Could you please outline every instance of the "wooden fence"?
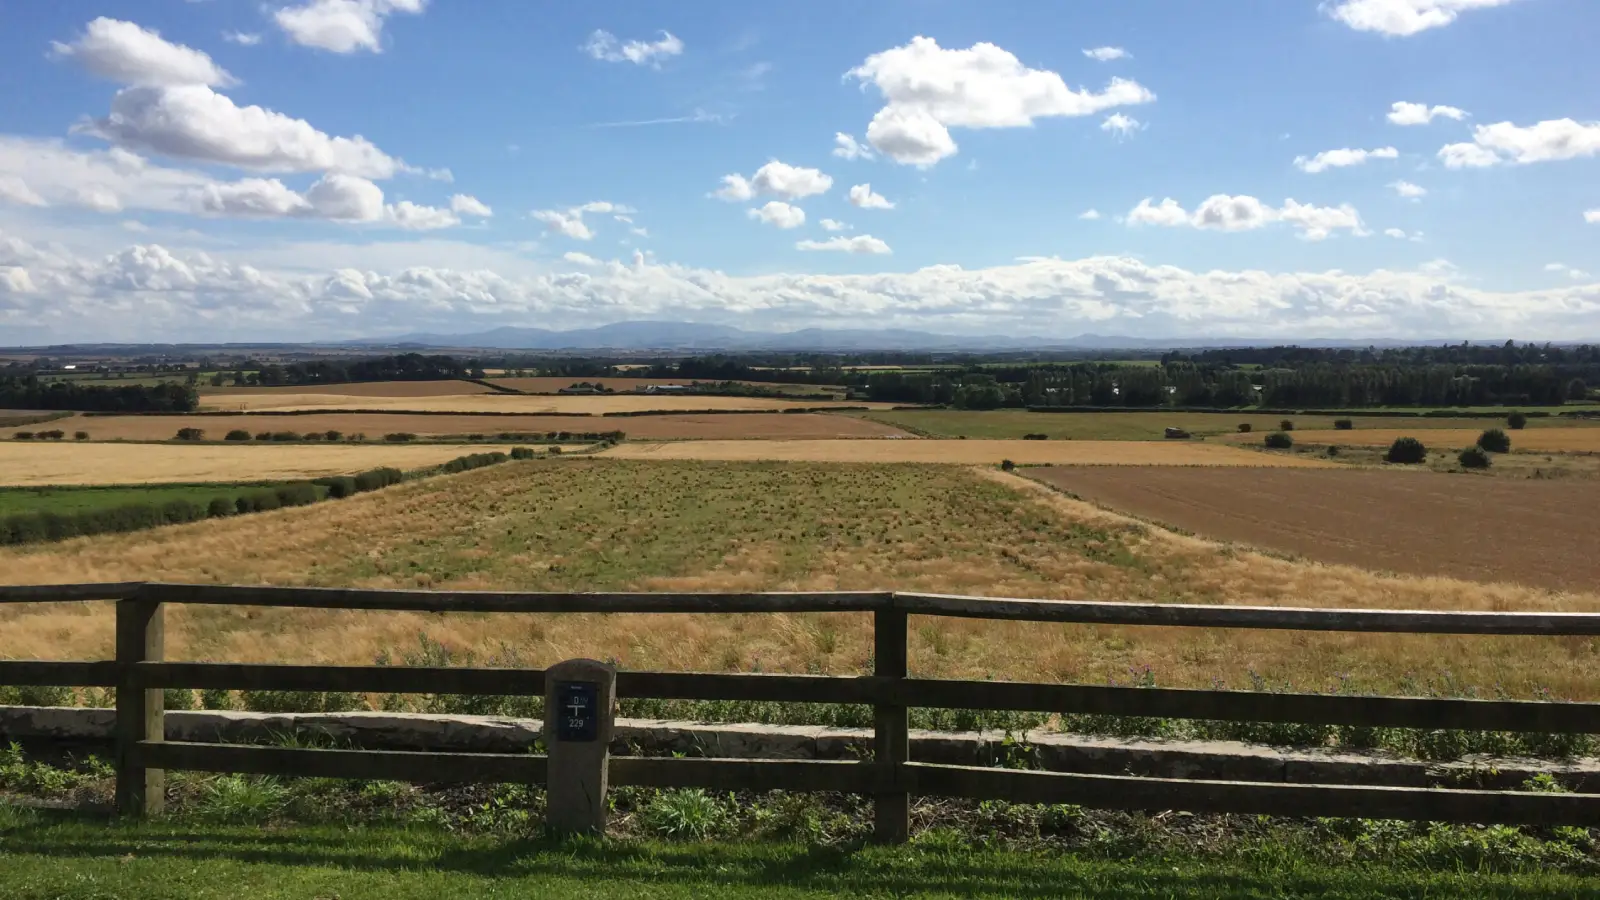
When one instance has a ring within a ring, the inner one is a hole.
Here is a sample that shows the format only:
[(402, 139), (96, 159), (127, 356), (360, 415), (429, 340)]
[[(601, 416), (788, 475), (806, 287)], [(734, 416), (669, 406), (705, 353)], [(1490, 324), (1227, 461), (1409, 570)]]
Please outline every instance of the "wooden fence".
[(311, 749), (164, 741), (163, 688), (543, 695), (545, 678), (540, 670), (393, 666), (319, 666), (164, 662), (163, 605), (184, 604), (487, 613), (871, 613), (874, 626), (873, 674), (859, 677), (628, 672), (617, 675), (617, 697), (870, 704), (875, 710), (874, 757), (865, 762), (615, 757), (609, 761), (610, 784), (736, 790), (841, 791), (874, 796), (876, 836), (889, 843), (908, 838), (909, 798), (914, 794), (1085, 805), (1099, 808), (1582, 826), (1600, 825), (1600, 796), (1527, 792), (1213, 781), (1025, 771), (910, 762), (907, 708), (963, 708), (1331, 725), (1600, 734), (1600, 704), (1299, 694), (910, 678), (907, 665), (908, 615), (1063, 623), (1426, 634), (1600, 636), (1600, 614), (1349, 610), (996, 599), (893, 592), (722, 594), (571, 594), (371, 590), (134, 583), (0, 587), (0, 602), (116, 601), (115, 659), (107, 661), (0, 661), (0, 685), (116, 687), (117, 804), (126, 815), (161, 810), (165, 770), (443, 782), (544, 782), (547, 760), (535, 755)]

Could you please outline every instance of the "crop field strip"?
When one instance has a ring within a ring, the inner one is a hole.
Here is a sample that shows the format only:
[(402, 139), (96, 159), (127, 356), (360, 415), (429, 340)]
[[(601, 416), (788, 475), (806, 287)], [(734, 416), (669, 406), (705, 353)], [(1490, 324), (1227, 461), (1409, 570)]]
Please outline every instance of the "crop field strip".
[(214, 398), (243, 397), (241, 398), (310, 394), (333, 394), (351, 397), (417, 397), (458, 396), (491, 393), (494, 389), (470, 381), (454, 379), (450, 380), (364, 382), (321, 385), (300, 385), (261, 387), (200, 387), (202, 402)]
[(1029, 477), (1122, 512), (1192, 532), (1209, 539), (1246, 544), (1321, 562), (1418, 575), (1526, 584), (1557, 590), (1592, 593), (1600, 583), (1600, 559), (1595, 558), (1592, 511), (1600, 506), (1600, 482), (1509, 482), (1423, 472), (1356, 470), (1285, 470), (1255, 471), (1153, 467), (1136, 470), (1061, 467), (1028, 469)]
[(887, 409), (894, 404), (883, 404), (704, 395), (655, 395), (624, 393), (612, 395), (526, 395), (486, 392), (475, 394), (412, 396), (355, 396), (334, 393), (214, 394), (202, 396), (201, 409), (224, 411), (283, 411), (329, 409), (347, 409), (473, 413), (517, 413), (521, 414), (560, 413), (594, 415), (647, 411), (780, 410), (840, 405)]
[[(332, 504), (0, 552), (0, 583), (155, 581), (175, 582), (546, 591), (878, 591), (888, 583), (923, 592), (1195, 604), (1585, 612), (1600, 610), (1600, 596), (1516, 585), (1395, 576), (1271, 557), (1150, 527), (992, 468), (816, 463), (645, 462), (594, 457), (507, 465), (401, 485)], [(1543, 689), (1572, 700), (1597, 697), (1600, 667), (1587, 639), (1376, 635), (1206, 631), (913, 618), (910, 631), (911, 670), (922, 677), (1124, 683), (1134, 670), (1172, 687), (1242, 685), (1253, 675), (1305, 691), (1347, 686), (1375, 692), (1413, 691), (1448, 668), (1451, 684), (1526, 698)], [(438, 617), (421, 612), (251, 611), (186, 605), (168, 618), (169, 659), (361, 664), (414, 652), (423, 634), (462, 660), (505, 666), (535, 666), (580, 656), (614, 656), (624, 668), (675, 671), (852, 674), (864, 671), (873, 651), (868, 622), (850, 613), (672, 616), (570, 614)], [(0, 608), (0, 658), (94, 658), (111, 646), (110, 623), (89, 603)]]
[(759, 441), (701, 440), (672, 443), (627, 442), (605, 451), (605, 455), (625, 459), (871, 463), (998, 464), (1007, 459), (1022, 465), (1049, 464), (1097, 466), (1146, 466), (1151, 465), (1322, 468), (1335, 464), (1304, 456), (1259, 453), (1241, 448), (1182, 442), (974, 440), (886, 440), (878, 441), (828, 440), (777, 440)]
[[(1389, 424), (1384, 428), (1344, 430), (1297, 430), (1292, 435), (1297, 444), (1385, 447), (1400, 437), (1415, 437), (1423, 442), (1429, 450), (1459, 450), (1474, 445), (1483, 430), (1504, 426), (1500, 423), (1488, 422), (1473, 428), (1427, 430)], [(1600, 428), (1592, 426), (1570, 425), (1566, 427), (1551, 426), (1507, 431), (1511, 438), (1513, 452), (1572, 452), (1593, 453), (1600, 452)], [(1261, 435), (1237, 435), (1226, 439), (1235, 442), (1261, 442)]]
[[(11, 441), (0, 441), (0, 486), (19, 486), (278, 481), (356, 472), (383, 466), (410, 469), (440, 464), (462, 455), (463, 449), (459, 444), (298, 444), (250, 445), (128, 444), (77, 442)], [(510, 445), (474, 444), (474, 452), (509, 451)]]

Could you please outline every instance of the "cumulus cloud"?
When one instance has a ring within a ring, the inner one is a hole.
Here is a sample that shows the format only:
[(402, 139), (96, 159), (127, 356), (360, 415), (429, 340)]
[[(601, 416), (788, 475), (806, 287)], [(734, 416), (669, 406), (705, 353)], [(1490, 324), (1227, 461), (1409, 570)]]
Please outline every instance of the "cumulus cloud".
[(1600, 122), (1581, 123), (1569, 118), (1546, 120), (1525, 128), (1506, 122), (1478, 126), (1474, 129), (1473, 142), (1447, 145), (1438, 151), (1438, 157), (1448, 168), (1469, 168), (1568, 160), (1600, 154)]
[(832, 187), (833, 179), (815, 168), (796, 167), (773, 159), (761, 167), (748, 179), (736, 173), (722, 177), (723, 187), (712, 193), (714, 197), (733, 202), (747, 201), (759, 194), (776, 196), (786, 200), (793, 200), (824, 193)]
[(368, 178), (389, 178), (405, 166), (359, 135), (350, 138), (329, 136), (301, 120), (258, 106), (240, 106), (202, 84), (170, 87), (130, 87), (117, 92), (108, 115), (78, 129), (125, 147), (149, 151), (173, 157), (270, 172), (339, 171)]
[(874, 54), (846, 75), (876, 87), (886, 102), (867, 127), (867, 141), (878, 151), (899, 163), (928, 167), (958, 151), (949, 128), (1001, 128), (1029, 126), (1038, 118), (1092, 115), (1114, 107), (1154, 101), (1154, 94), (1133, 80), (1114, 78), (1101, 93), (1070, 89), (1056, 72), (1028, 68), (1014, 55), (991, 43), (978, 43), (965, 50), (941, 48), (933, 38), (918, 36), (905, 45)]
[(593, 201), (588, 203), (562, 210), (550, 209), (534, 211), (531, 215), (535, 220), (546, 223), (548, 230), (562, 234), (573, 239), (588, 241), (594, 237), (594, 232), (583, 218), (586, 213), (627, 215), (633, 211), (630, 207), (605, 201)]
[(1391, 110), (1386, 116), (1390, 123), (1403, 126), (1428, 125), (1434, 118), (1442, 117), (1460, 121), (1468, 115), (1465, 111), (1451, 106), (1437, 105), (1431, 107), (1426, 104), (1400, 101), (1392, 104)]
[(0, 293), (16, 294), (31, 293), (35, 291), (35, 287), (27, 269), (19, 266), (0, 266)]
[(1085, 220), (1092, 221), (1102, 219), (1102, 214), (1096, 209), (1092, 208), (1085, 211), (1077, 217), (1081, 220)]
[(1584, 270), (1561, 263), (1557, 262), (1547, 264), (1543, 267), (1546, 272), (1560, 274), (1574, 280), (1586, 279), (1590, 277), (1590, 273)]
[(481, 218), (487, 218), (493, 215), (492, 209), (471, 195), (455, 194), (450, 198), (450, 208), (454, 213)]
[(831, 152), (834, 156), (848, 160), (865, 159), (871, 159), (875, 156), (868, 146), (857, 141), (855, 137), (847, 133), (837, 132), (835, 136), (835, 146)]
[(1384, 234), (1389, 237), (1397, 239), (1406, 239), (1409, 235), (1402, 229), (1392, 227), (1385, 229)]
[(830, 232), (838, 232), (848, 230), (852, 227), (847, 224), (830, 218), (823, 218), (819, 223), (824, 230)]
[(156, 86), (197, 85), (224, 87), (236, 84), (237, 80), (204, 52), (164, 40), (159, 33), (131, 22), (101, 17), (88, 23), (83, 34), (71, 43), (52, 42), (52, 56), (73, 60), (95, 75), (127, 85), (152, 85)]
[(1514, 0), (1341, 0), (1323, 6), (1333, 18), (1356, 30), (1374, 32), (1393, 37), (1406, 37), (1431, 29), (1449, 25), (1464, 11), (1508, 5)]
[(886, 242), (868, 235), (840, 236), (820, 241), (806, 239), (796, 243), (796, 249), (804, 251), (823, 251), (842, 252), (852, 254), (868, 254), (877, 255), (890, 254), (892, 251)]
[(36, 192), (18, 175), (0, 175), (0, 202), (22, 206), (43, 207), (49, 204)]
[(761, 207), (749, 209), (746, 213), (749, 217), (783, 229), (790, 229), (798, 227), (806, 221), (803, 209), (781, 201), (770, 201)]
[(1100, 129), (1114, 134), (1121, 138), (1125, 138), (1144, 127), (1138, 120), (1121, 113), (1116, 113), (1107, 117), (1100, 125)]
[(1290, 224), (1304, 240), (1321, 241), (1340, 229), (1356, 236), (1369, 234), (1357, 211), (1347, 204), (1336, 207), (1320, 207), (1286, 199), (1282, 208), (1275, 208), (1254, 197), (1246, 195), (1235, 196), (1219, 194), (1207, 198), (1190, 214), (1173, 198), (1166, 198), (1159, 204), (1153, 204), (1151, 198), (1144, 198), (1126, 217), (1127, 224), (1172, 227), (1186, 227), (1233, 232), (1254, 230), (1279, 222)]
[(896, 205), (883, 196), (872, 191), (870, 183), (865, 183), (851, 186), (848, 195), (849, 202), (856, 207), (863, 209), (893, 209)]
[(633, 64), (658, 66), (661, 60), (682, 54), (684, 46), (680, 39), (668, 32), (662, 30), (660, 39), (652, 42), (633, 40), (622, 43), (612, 34), (604, 30), (595, 30), (581, 49), (596, 60), (611, 62), (628, 62)]
[(224, 40), (233, 43), (243, 46), (256, 46), (262, 41), (262, 35), (258, 33), (250, 33), (235, 31), (225, 31), (222, 36)]
[(1129, 53), (1122, 48), (1111, 46), (1103, 46), (1096, 48), (1082, 50), (1084, 56), (1097, 61), (1104, 62), (1131, 57)]
[(1419, 199), (1429, 193), (1426, 189), (1413, 183), (1403, 180), (1399, 180), (1388, 184), (1399, 197), (1407, 199)]
[(377, 224), (408, 230), (434, 230), (460, 225), (460, 219), (454, 210), (423, 205), (408, 201), (386, 204), (382, 188), (369, 180), (340, 173), (329, 173), (314, 183), (303, 193), (295, 191), (276, 179), (248, 178), (237, 181), (208, 184), (196, 191), (192, 200), (193, 211), (202, 215), (247, 218), (315, 219), (340, 222)]
[(392, 14), (421, 14), (424, 10), (428, 0), (310, 0), (304, 4), (278, 9), (273, 17), (276, 24), (291, 41), (302, 46), (343, 54), (361, 51), (380, 52), (383, 27), (386, 19)]
[(563, 254), (563, 259), (568, 262), (587, 267), (591, 267), (600, 265), (600, 260), (583, 253), (575, 251), (570, 251)]
[(1398, 159), (1398, 150), (1393, 147), (1383, 147), (1371, 150), (1346, 148), (1324, 151), (1311, 157), (1297, 156), (1294, 160), (1294, 165), (1302, 171), (1313, 174), (1320, 173), (1328, 169), (1363, 165), (1370, 159)]
[(1583, 212), (1585, 223), (1593, 224), (1600, 223), (1600, 209), (1594, 209)]

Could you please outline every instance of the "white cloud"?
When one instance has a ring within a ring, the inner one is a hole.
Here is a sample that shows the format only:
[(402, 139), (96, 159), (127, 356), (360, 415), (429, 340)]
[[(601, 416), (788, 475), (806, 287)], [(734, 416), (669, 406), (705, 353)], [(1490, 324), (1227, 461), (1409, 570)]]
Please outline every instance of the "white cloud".
[(1419, 199), (1428, 193), (1427, 189), (1413, 183), (1403, 180), (1398, 180), (1387, 185), (1400, 197), (1407, 199)]
[[(203, 173), (153, 165), (137, 155), (120, 148), (80, 151), (66, 148), (60, 141), (0, 136), (0, 198), (31, 206), (82, 206), (87, 198), (97, 207), (107, 207), (106, 197), (116, 198), (117, 205), (130, 208), (178, 212), (191, 212), (194, 193), (216, 180)], [(102, 202), (93, 202), (98, 195)]]
[(575, 251), (570, 251), (563, 254), (562, 258), (566, 261), (574, 264), (588, 267), (592, 267), (600, 265), (600, 261), (586, 254)]
[(830, 232), (838, 232), (848, 230), (852, 227), (847, 224), (830, 218), (823, 218), (819, 223), (824, 230)]
[(401, 228), (409, 230), (434, 230), (452, 227), (460, 224), (460, 219), (454, 212), (448, 209), (415, 204), (410, 201), (402, 201), (385, 207), (385, 220)]
[(101, 213), (113, 213), (120, 212), (123, 208), (120, 197), (113, 191), (103, 186), (88, 186), (77, 189), (76, 194), (76, 205)]
[(1313, 174), (1320, 173), (1330, 168), (1336, 168), (1363, 165), (1370, 159), (1398, 159), (1398, 150), (1393, 147), (1383, 147), (1371, 150), (1359, 149), (1338, 149), (1321, 152), (1312, 157), (1298, 156), (1294, 159), (1294, 165), (1302, 171)]
[(110, 114), (79, 129), (120, 145), (176, 157), (271, 172), (340, 171), (369, 178), (390, 178), (405, 165), (387, 154), (362, 137), (331, 137), (303, 121), (257, 106), (237, 107), (232, 100), (200, 84), (171, 87), (134, 87), (120, 90), (113, 99)]
[(298, 218), (387, 225), (407, 230), (434, 230), (460, 225), (460, 220), (453, 210), (420, 205), (407, 200), (386, 205), (382, 189), (366, 179), (339, 173), (329, 173), (310, 186), (302, 195), (275, 179), (249, 178), (233, 182), (208, 184), (195, 193), (193, 200), (194, 211), (206, 215), (246, 218)]
[(338, 220), (366, 222), (380, 220), (384, 214), (384, 196), (381, 188), (367, 179), (343, 173), (329, 173), (312, 185), (306, 193), (307, 202), (323, 217)]
[(1347, 204), (1336, 207), (1319, 207), (1286, 199), (1282, 208), (1275, 208), (1249, 195), (1234, 196), (1219, 194), (1207, 198), (1191, 215), (1173, 198), (1166, 198), (1158, 205), (1152, 205), (1151, 198), (1144, 198), (1126, 217), (1127, 224), (1194, 228), (1235, 232), (1259, 229), (1275, 222), (1284, 222), (1295, 228), (1301, 238), (1314, 241), (1323, 240), (1335, 231), (1344, 230), (1355, 236), (1369, 235), (1356, 209)]
[[(206, 214), (247, 217), (285, 217), (305, 214), (312, 211), (312, 205), (304, 196), (275, 179), (248, 178), (236, 182), (211, 184), (202, 189), (197, 196), (197, 209)], [(377, 203), (380, 210), (382, 205), (381, 189)]]
[(1096, 48), (1082, 50), (1084, 56), (1097, 61), (1103, 62), (1132, 57), (1124, 48), (1109, 46), (1103, 46)]
[(1114, 78), (1101, 93), (1069, 89), (1057, 72), (1026, 68), (1016, 56), (991, 43), (979, 43), (966, 50), (941, 48), (933, 38), (915, 36), (908, 44), (872, 55), (846, 75), (876, 86), (886, 102), (868, 126), (867, 139), (875, 149), (899, 163), (927, 167), (958, 151), (948, 129), (1023, 127), (1042, 117), (1091, 115), (1114, 107), (1154, 101), (1154, 94), (1133, 80)]
[(1474, 130), (1472, 143), (1451, 144), (1440, 149), (1438, 156), (1448, 168), (1486, 167), (1504, 163), (1515, 164), (1568, 160), (1600, 155), (1600, 122), (1581, 123), (1569, 118), (1555, 120), (1545, 120), (1531, 126), (1521, 127), (1508, 122), (1477, 126)]
[(804, 251), (827, 251), (857, 254), (885, 255), (892, 252), (886, 242), (868, 235), (858, 235), (848, 237), (840, 236), (827, 239), (823, 241), (805, 240), (797, 242), (796, 249)]
[(679, 56), (685, 47), (680, 39), (666, 31), (661, 31), (661, 38), (653, 42), (634, 40), (622, 43), (612, 34), (603, 30), (595, 30), (581, 49), (597, 60), (612, 62), (628, 62), (636, 64), (658, 66), (661, 59)]
[(1586, 223), (1593, 224), (1600, 223), (1600, 209), (1592, 209), (1584, 212), (1584, 219)]
[(1077, 217), (1081, 220), (1087, 220), (1092, 221), (1102, 219), (1102, 214), (1096, 209), (1092, 208), (1085, 211)]
[(1399, 101), (1392, 104), (1391, 110), (1387, 115), (1388, 121), (1397, 125), (1406, 126), (1427, 125), (1436, 117), (1443, 117), (1458, 121), (1464, 119), (1468, 113), (1455, 107), (1440, 105), (1430, 107), (1426, 104)]
[(759, 194), (776, 196), (786, 200), (793, 200), (824, 193), (832, 187), (833, 179), (817, 169), (792, 166), (773, 159), (761, 167), (748, 179), (736, 173), (722, 177), (723, 187), (712, 193), (713, 197), (734, 202), (747, 201)]
[(237, 80), (202, 51), (167, 41), (157, 32), (126, 21), (100, 17), (88, 23), (83, 34), (70, 44), (52, 43), (52, 56), (74, 60), (95, 75), (127, 85), (200, 85), (223, 87), (236, 84)]
[(746, 214), (750, 217), (782, 229), (790, 229), (798, 227), (805, 222), (805, 214), (803, 209), (781, 201), (770, 201), (761, 207), (749, 209)]
[(1342, 0), (1331, 6), (1323, 4), (1332, 17), (1357, 30), (1375, 32), (1394, 37), (1410, 36), (1429, 29), (1446, 26), (1454, 21), (1462, 11), (1503, 6), (1514, 0)]
[(383, 26), (386, 18), (395, 13), (418, 14), (424, 11), (428, 0), (309, 0), (305, 4), (279, 9), (273, 16), (275, 22), (290, 40), (299, 45), (344, 54), (364, 50), (380, 53)]
[(838, 131), (835, 136), (835, 146), (831, 155), (848, 160), (867, 159), (873, 159), (874, 155), (868, 146), (857, 141), (852, 135)]
[(1397, 239), (1405, 239), (1409, 236), (1403, 229), (1395, 228), (1388, 228), (1383, 232), (1386, 236)]
[(454, 213), (481, 218), (487, 218), (493, 215), (492, 209), (471, 195), (455, 194), (450, 198), (450, 208)]
[(9, 294), (16, 294), (33, 293), (36, 289), (26, 268), (13, 266), (0, 267), (0, 293)]
[(1544, 266), (1544, 271), (1552, 273), (1562, 274), (1573, 280), (1580, 280), (1590, 278), (1590, 272), (1558, 262), (1556, 263), (1550, 263)]
[(0, 175), (0, 202), (23, 206), (43, 207), (49, 204), (36, 192), (18, 175)]
[(605, 201), (591, 201), (591, 202), (564, 210), (547, 209), (534, 211), (531, 215), (535, 220), (545, 222), (550, 230), (577, 240), (592, 240), (594, 233), (582, 217), (587, 213), (626, 215), (634, 211), (629, 207)]
[(1116, 134), (1119, 138), (1126, 138), (1144, 127), (1139, 121), (1122, 113), (1116, 113), (1107, 117), (1100, 126), (1101, 130)]
[(893, 209), (896, 205), (879, 194), (873, 192), (869, 183), (851, 186), (848, 195), (849, 202), (856, 207), (863, 209)]
[(243, 46), (257, 46), (261, 41), (263, 36), (258, 33), (250, 33), (235, 31), (227, 31), (222, 34), (224, 40), (233, 43)]

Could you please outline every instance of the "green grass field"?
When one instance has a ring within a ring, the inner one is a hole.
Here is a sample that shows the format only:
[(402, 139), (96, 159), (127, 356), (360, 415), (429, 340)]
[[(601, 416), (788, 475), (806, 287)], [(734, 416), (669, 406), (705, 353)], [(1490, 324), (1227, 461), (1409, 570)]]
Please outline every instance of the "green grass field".
[(678, 843), (535, 839), (511, 835), (469, 836), (432, 828), (288, 826), (264, 831), (259, 827), (177, 823), (116, 824), (0, 807), (0, 895), (12, 900), (149, 900), (197, 897), (310, 900), (416, 900), (446, 897), (497, 898), (807, 898), (840, 897), (1115, 898), (1119, 900), (1254, 898), (1569, 898), (1593, 894), (1595, 883), (1577, 876), (1549, 874), (1531, 863), (1513, 874), (1494, 874), (1465, 863), (1439, 871), (1407, 865), (1329, 864), (1312, 861), (1303, 848), (1264, 846), (1259, 853), (1197, 858), (1126, 848), (1106, 854), (980, 850), (952, 840), (925, 840), (903, 848), (864, 848), (753, 842)]
[[(1166, 427), (1184, 428), (1197, 437), (1235, 433), (1240, 423), (1250, 423), (1253, 432), (1275, 432), (1286, 418), (1299, 430), (1332, 429), (1335, 418), (1351, 418), (1356, 428), (1394, 429), (1489, 428), (1501, 423), (1491, 419), (1432, 417), (1375, 417), (1353, 413), (1348, 416), (1268, 415), (1256, 413), (1132, 412), (1103, 412), (1042, 413), (1023, 410), (968, 411), (957, 410), (888, 410), (855, 414), (932, 437), (986, 439), (1018, 439), (1029, 433), (1044, 433), (1051, 439), (1098, 440), (1161, 440)], [(1528, 428), (1600, 426), (1600, 421), (1552, 418), (1530, 418)]]
[(203, 505), (218, 496), (231, 498), (260, 489), (279, 487), (281, 482), (272, 483), (166, 484), (95, 487), (84, 486), (0, 488), (0, 516), (45, 512), (68, 514), (146, 503), (158, 505), (175, 500), (186, 500)]

